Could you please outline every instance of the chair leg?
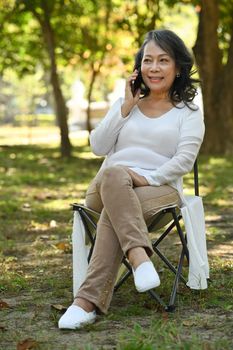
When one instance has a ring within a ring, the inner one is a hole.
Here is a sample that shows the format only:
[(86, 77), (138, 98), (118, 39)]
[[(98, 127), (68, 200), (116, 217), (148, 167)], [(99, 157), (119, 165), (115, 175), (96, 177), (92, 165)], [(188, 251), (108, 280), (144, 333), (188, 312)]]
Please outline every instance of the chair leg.
[[(156, 253), (163, 261), (174, 274), (177, 274), (177, 268), (174, 267), (171, 263), (160, 251), (157, 247), (153, 247), (153, 248)], [(180, 280), (181, 278), (182, 282), (186, 284), (186, 282), (185, 278), (181, 275), (180, 276)]]
[(96, 231), (97, 226), (95, 222), (90, 218), (84, 210), (80, 208), (79, 211), (80, 214), (84, 224), (86, 230), (91, 243), (93, 245), (95, 241), (95, 235), (94, 238), (90, 231), (87, 223), (88, 221)]
[(170, 297), (169, 306), (168, 304), (169, 311), (174, 311), (175, 309), (175, 301), (177, 293), (179, 279), (181, 279), (181, 275), (183, 264), (184, 257), (185, 255), (184, 250), (183, 248), (180, 257), (178, 266), (177, 271), (175, 278), (175, 280), (173, 284), (172, 292)]
[[(88, 258), (87, 259), (89, 264), (93, 251), (94, 247), (94, 243), (90, 245), (92, 246), (91, 247), (88, 254)], [(94, 241), (95, 243), (95, 239), (94, 237)]]
[[(187, 254), (185, 253), (186, 258), (189, 265), (189, 253)], [(185, 237), (186, 247), (187, 245), (187, 236), (185, 233)]]
[(166, 230), (154, 243), (155, 246), (159, 245), (160, 242), (169, 234), (172, 229), (176, 226), (174, 222), (166, 229)]
[(127, 271), (125, 274), (114, 287), (114, 291), (117, 291), (121, 286), (128, 278), (132, 273), (131, 271)]
[(168, 311), (168, 307), (161, 297), (153, 290), (149, 290), (148, 292), (152, 298), (156, 300), (163, 308), (164, 306), (165, 311)]
[(132, 273), (132, 268), (130, 264), (128, 262), (124, 256), (122, 262), (125, 265), (128, 270), (124, 275), (117, 283), (114, 288), (114, 291), (117, 291), (120, 287), (128, 278)]
[(90, 230), (87, 221), (96, 231), (97, 226), (96, 224), (88, 215), (82, 208), (78, 208), (78, 210), (85, 228), (85, 230), (87, 234), (90, 241), (91, 245), (88, 255), (88, 257), (87, 259), (89, 264), (91, 258), (94, 247), (96, 236), (96, 235), (93, 236)]

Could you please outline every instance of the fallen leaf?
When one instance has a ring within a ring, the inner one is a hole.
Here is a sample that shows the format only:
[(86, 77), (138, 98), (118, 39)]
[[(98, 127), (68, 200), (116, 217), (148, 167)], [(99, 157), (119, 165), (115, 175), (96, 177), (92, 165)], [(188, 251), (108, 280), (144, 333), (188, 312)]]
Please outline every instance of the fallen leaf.
[(43, 201), (47, 199), (52, 199), (55, 197), (49, 193), (38, 193), (40, 194), (36, 194), (32, 197), (35, 199), (41, 201)]
[(9, 304), (5, 302), (2, 300), (0, 300), (0, 309), (9, 308), (10, 308)]
[(182, 323), (184, 326), (189, 327), (196, 325), (196, 322), (193, 320), (184, 320)]
[(167, 322), (169, 318), (168, 312), (162, 312), (162, 317), (163, 321)]
[(67, 309), (68, 308), (60, 304), (52, 304), (51, 307), (56, 310), (62, 311), (66, 311)]
[(56, 248), (65, 252), (69, 251), (70, 249), (70, 244), (66, 242), (60, 242), (56, 244)]
[(37, 343), (34, 339), (30, 338), (28, 338), (22, 341), (17, 344), (17, 350), (27, 350), (34, 349), (36, 348), (38, 344)]

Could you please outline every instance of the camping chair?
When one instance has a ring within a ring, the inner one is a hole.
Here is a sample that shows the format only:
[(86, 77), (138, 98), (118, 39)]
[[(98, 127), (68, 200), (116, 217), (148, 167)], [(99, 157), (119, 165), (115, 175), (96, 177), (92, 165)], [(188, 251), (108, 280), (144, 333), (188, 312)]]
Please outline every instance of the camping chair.
[[(189, 264), (189, 253), (187, 245), (187, 238), (181, 227), (180, 222), (182, 218), (181, 210), (176, 206), (165, 208), (155, 214), (147, 225), (149, 232), (155, 232), (165, 227), (165, 231), (157, 238), (152, 240), (152, 245), (153, 249), (156, 254), (174, 275), (173, 285), (170, 293), (169, 302), (166, 304), (162, 297), (154, 290), (147, 291), (166, 311), (175, 311), (175, 302), (179, 284), (179, 282), (184, 283), (187, 288), (185, 279), (182, 274), (182, 269), (185, 257)], [(100, 214), (86, 207), (86, 206), (75, 203), (72, 206), (74, 213), (74, 219), (78, 214), (81, 222), (84, 235), (82, 240), (85, 240), (84, 245), (86, 245), (89, 240), (89, 247), (86, 253), (87, 262), (89, 262), (91, 257), (95, 241), (95, 239), (97, 224)], [(169, 234), (175, 228), (181, 247), (176, 267), (171, 262), (161, 251), (158, 246)], [(118, 276), (114, 291), (118, 290), (120, 287), (128, 278), (132, 273), (132, 268), (125, 256), (122, 261), (123, 271)], [(75, 249), (81, 244), (74, 246), (74, 235), (77, 234), (77, 228), (74, 223), (73, 227), (73, 268), (74, 288), (75, 290), (75, 280), (81, 272), (78, 268), (77, 262), (74, 258), (77, 257), (78, 253)], [(199, 196), (198, 173), (198, 169), (197, 160), (196, 160), (193, 168), (194, 178), (194, 188), (195, 196)], [(88, 267), (86, 266), (84, 270)]]

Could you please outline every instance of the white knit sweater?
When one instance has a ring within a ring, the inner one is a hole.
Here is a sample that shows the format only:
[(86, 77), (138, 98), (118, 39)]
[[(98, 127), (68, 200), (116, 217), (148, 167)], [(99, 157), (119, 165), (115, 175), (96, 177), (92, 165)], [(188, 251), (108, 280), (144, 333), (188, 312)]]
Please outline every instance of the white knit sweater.
[(125, 119), (121, 115), (121, 106), (123, 99), (118, 99), (96, 129), (91, 132), (90, 139), (91, 146), (93, 151), (96, 155), (107, 156), (102, 166), (105, 167), (116, 165), (122, 165), (127, 166), (139, 174), (145, 176), (150, 185), (157, 186), (168, 184), (178, 189), (182, 198), (182, 176), (190, 171), (192, 168), (204, 136), (204, 125), (202, 113), (198, 107), (194, 112), (182, 103), (161, 116), (156, 118), (150, 118), (144, 115), (136, 105)]

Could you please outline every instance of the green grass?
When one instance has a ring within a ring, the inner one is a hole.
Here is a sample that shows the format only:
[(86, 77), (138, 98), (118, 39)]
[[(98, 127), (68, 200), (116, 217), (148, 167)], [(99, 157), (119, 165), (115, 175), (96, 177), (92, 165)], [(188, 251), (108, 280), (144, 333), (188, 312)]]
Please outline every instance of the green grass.
[(174, 320), (169, 321), (165, 320), (153, 320), (148, 328), (144, 329), (140, 325), (136, 323), (131, 334), (127, 333), (123, 334), (119, 342), (118, 349), (121, 350), (164, 350), (168, 349), (177, 350), (187, 350), (214, 349), (219, 350), (226, 349), (230, 348), (230, 343), (226, 340), (220, 340), (216, 341), (214, 347), (212, 346), (210, 342), (204, 341), (194, 334), (189, 333), (189, 339), (185, 339), (182, 334), (183, 332), (183, 328), (182, 324), (178, 325)]
[[(232, 194), (233, 162), (230, 157), (207, 157), (201, 156), (199, 160), (200, 188), (205, 204), (211, 278), (208, 289), (204, 291), (189, 291), (184, 285), (179, 288), (176, 313), (167, 314), (146, 294), (138, 294), (134, 289), (132, 278), (115, 294), (108, 314), (98, 318), (97, 323), (77, 332), (60, 332), (57, 328), (57, 321), (62, 313), (50, 307), (54, 304), (69, 305), (72, 299), (72, 275), (70, 238), (72, 227), (72, 219), (71, 202), (83, 202), (86, 189), (101, 163), (101, 159), (94, 157), (90, 152), (86, 138), (76, 139), (73, 157), (68, 160), (59, 158), (59, 150), (54, 144), (10, 146), (0, 146), (0, 265), (1, 269), (0, 280), (0, 298), (10, 305), (10, 309), (0, 309), (0, 347), (8, 350), (15, 349), (18, 342), (29, 337), (34, 338), (38, 344), (37, 348), (45, 350), (53, 349), (58, 350), (72, 349), (163, 350), (169, 349), (196, 350), (232, 350), (233, 283), (232, 274), (233, 262), (232, 258), (233, 224)], [(165, 268), (157, 262), (162, 282), (158, 290), (167, 299), (172, 279)], [(185, 187), (189, 193), (192, 189), (192, 174), (185, 177)], [(174, 243), (172, 235), (166, 249), (174, 250)]]

